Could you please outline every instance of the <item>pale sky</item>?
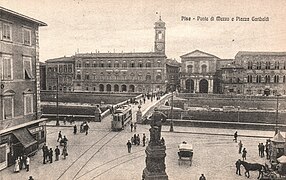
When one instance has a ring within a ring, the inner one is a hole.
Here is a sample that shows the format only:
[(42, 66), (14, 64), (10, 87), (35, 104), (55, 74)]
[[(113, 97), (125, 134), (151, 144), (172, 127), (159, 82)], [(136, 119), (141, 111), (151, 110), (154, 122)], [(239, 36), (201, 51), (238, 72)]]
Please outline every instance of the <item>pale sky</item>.
[[(89, 53), (98, 50), (101, 52), (122, 52), (149, 52), (154, 49), (154, 22), (158, 20), (158, 16), (155, 12), (161, 12), (162, 20), (166, 22), (166, 54), (168, 58), (175, 58), (180, 61), (180, 56), (197, 49), (209, 53), (213, 54), (221, 58), (233, 58), (238, 51), (286, 51), (286, 13), (285, 9), (286, 5), (286, 0), (218, 0), (214, 1), (208, 0), (164, 0), (81, 0), (1, 0), (0, 5), (9, 9), (42, 21), (48, 24), (48, 26), (40, 28), (40, 61), (45, 61), (47, 59), (73, 55), (78, 49), (80, 53)], [(212, 21), (181, 21), (181, 16), (195, 17), (199, 16), (214, 17), (218, 16), (231, 17), (249, 17), (250, 21), (247, 22), (237, 21), (228, 21), (224, 22)], [(269, 21), (261, 22), (255, 22), (250, 20), (253, 16), (260, 17), (269, 17)]]

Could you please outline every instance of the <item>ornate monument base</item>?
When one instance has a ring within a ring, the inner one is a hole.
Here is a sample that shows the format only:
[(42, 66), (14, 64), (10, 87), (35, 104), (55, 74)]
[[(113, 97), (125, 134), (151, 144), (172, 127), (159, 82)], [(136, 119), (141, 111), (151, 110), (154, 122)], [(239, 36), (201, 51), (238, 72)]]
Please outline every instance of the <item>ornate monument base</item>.
[(165, 168), (166, 146), (164, 145), (151, 145), (149, 144), (146, 149), (145, 151), (146, 155), (146, 167), (143, 171), (142, 179), (145, 180), (168, 180), (168, 176), (165, 171), (166, 167)]

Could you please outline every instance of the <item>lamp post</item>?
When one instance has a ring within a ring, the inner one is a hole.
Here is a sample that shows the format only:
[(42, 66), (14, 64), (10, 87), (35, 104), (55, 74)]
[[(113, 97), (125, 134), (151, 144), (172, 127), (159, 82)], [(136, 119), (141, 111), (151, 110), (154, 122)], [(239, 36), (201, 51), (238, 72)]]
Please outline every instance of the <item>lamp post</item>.
[(57, 84), (56, 99), (56, 107), (57, 111), (56, 122), (56, 126), (57, 126), (61, 125), (59, 123), (59, 102), (58, 98), (59, 92), (59, 86), (58, 88), (59, 84), (59, 80), (58, 73), (57, 74)]
[(173, 124), (173, 85), (171, 89), (172, 90), (171, 103), (171, 117), (170, 126), (170, 130), (168, 131), (173, 132), (174, 131)]
[(279, 98), (280, 94), (277, 94), (276, 97), (277, 97), (276, 100), (276, 119), (275, 117), (276, 121), (275, 130), (275, 134), (279, 133), (278, 132), (278, 114), (279, 102)]
[(240, 113), (239, 115), (240, 106), (237, 106), (238, 110), (237, 120), (239, 124), (240, 115), (239, 117)]

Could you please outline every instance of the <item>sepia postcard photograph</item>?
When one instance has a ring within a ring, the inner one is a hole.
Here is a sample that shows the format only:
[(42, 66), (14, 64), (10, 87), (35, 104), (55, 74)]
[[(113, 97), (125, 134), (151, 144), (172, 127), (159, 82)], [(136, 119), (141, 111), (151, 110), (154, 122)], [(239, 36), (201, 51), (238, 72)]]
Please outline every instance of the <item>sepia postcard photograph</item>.
[(248, 180), (286, 180), (286, 43), (286, 0), (176, 0), (120, 0), (0, 0), (0, 180)]

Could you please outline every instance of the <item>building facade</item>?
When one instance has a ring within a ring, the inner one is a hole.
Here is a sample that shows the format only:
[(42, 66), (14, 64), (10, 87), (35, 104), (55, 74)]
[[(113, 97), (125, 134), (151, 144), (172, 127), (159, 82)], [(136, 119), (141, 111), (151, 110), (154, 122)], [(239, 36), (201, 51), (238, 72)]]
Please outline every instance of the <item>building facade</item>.
[(214, 82), (216, 71), (217, 71), (216, 66), (217, 62), (219, 58), (213, 55), (197, 50), (194, 51), (181, 56), (181, 61), (182, 65), (181, 70), (182, 77), (181, 78), (181, 84), (183, 92), (194, 93), (214, 93)]
[(0, 87), (0, 103), (1, 107), (0, 116), (0, 170), (14, 163), (16, 158), (20, 155), (24, 153), (28, 155), (35, 153), (41, 143), (45, 142), (45, 129), (41, 124), (44, 119), (40, 119), (41, 115), (40, 100), (39, 91), (40, 93), (40, 80), (39, 57), (39, 27), (48, 25), (42, 22), (10, 10), (0, 7), (0, 58), (1, 67), (0, 72), (1, 78)]
[[(152, 93), (156, 93), (160, 91), (165, 91), (166, 87), (165, 80), (166, 82), (166, 66), (165, 43), (165, 35), (166, 31), (165, 22), (160, 19), (154, 25), (155, 35), (154, 45), (155, 47), (153, 52), (123, 53), (78, 53), (71, 57), (67, 57), (52, 59), (46, 61), (46, 90), (57, 90), (57, 83), (59, 87), (59, 91), (84, 91), (107, 92), (129, 92)], [(65, 65), (67, 69), (67, 72), (61, 72), (60, 68), (65, 69)]]
[(173, 59), (167, 59), (166, 62), (166, 87), (167, 92), (173, 91), (176, 90), (180, 91), (180, 68), (181, 64), (175, 60)]
[(234, 64), (237, 65), (242, 66), (244, 70), (244, 85), (243, 94), (248, 95), (267, 95), (265, 96), (272, 95), (286, 95), (286, 52), (256, 52), (242, 51), (237, 53), (235, 57)]
[(74, 57), (60, 57), (62, 58), (51, 59), (47, 60), (45, 64), (45, 74), (44, 74), (46, 82), (45, 85), (46, 85), (45, 89), (47, 90), (62, 91), (73, 91), (73, 81), (75, 74), (75, 64)]

